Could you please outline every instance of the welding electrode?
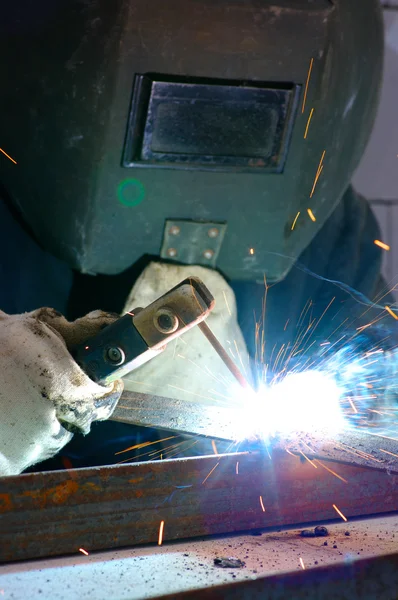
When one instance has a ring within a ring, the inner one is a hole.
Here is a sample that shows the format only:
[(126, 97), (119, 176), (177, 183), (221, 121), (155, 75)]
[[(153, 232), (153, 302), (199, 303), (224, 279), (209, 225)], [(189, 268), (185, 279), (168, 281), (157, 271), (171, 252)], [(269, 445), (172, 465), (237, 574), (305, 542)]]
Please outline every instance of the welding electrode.
[(248, 389), (252, 389), (249, 383), (232, 359), (229, 356), (224, 348), (210, 329), (206, 323), (203, 321), (197, 325), (213, 347), (231, 373), (243, 388)]

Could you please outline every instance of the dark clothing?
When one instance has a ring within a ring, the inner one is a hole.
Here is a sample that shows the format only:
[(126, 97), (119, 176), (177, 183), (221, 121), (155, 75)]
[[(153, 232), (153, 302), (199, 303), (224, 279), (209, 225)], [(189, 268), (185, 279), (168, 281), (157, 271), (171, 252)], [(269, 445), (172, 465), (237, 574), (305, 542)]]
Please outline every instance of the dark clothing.
[[(272, 367), (281, 348), (285, 357), (299, 335), (313, 322), (310, 334), (303, 339), (301, 346), (304, 352), (316, 352), (320, 341), (328, 339), (332, 342), (343, 335), (348, 335), (359, 326), (371, 321), (376, 310), (360, 303), (344, 289), (323, 278), (340, 282), (356, 290), (372, 300), (382, 291), (383, 283), (380, 273), (382, 250), (373, 243), (379, 236), (378, 226), (367, 202), (350, 188), (329, 219), (283, 282), (269, 288), (267, 295), (264, 330), (264, 361)], [(72, 293), (70, 294), (72, 274), (68, 267), (46, 253), (29, 236), (10, 214), (4, 204), (1, 208), (0, 238), (4, 246), (3, 254), (7, 259), (2, 266), (3, 282), (0, 298), (1, 308), (6, 312), (17, 313), (49, 305), (63, 312), (70, 318), (75, 318), (95, 309), (119, 312), (145, 261), (118, 276), (93, 276), (74, 274)], [(156, 439), (157, 431), (110, 422), (93, 424), (91, 433), (87, 437), (76, 436), (63, 452), (75, 466), (82, 466), (114, 463), (114, 452), (149, 439)], [(240, 282), (231, 282), (237, 298), (239, 320), (251, 357), (256, 356), (255, 322), (261, 321), (265, 288), (263, 284)], [(62, 467), (59, 457), (33, 469)], [(328, 306), (326, 314), (319, 320)], [(69, 299), (68, 310), (64, 311)]]
[(0, 202), (0, 243), (2, 259), (0, 263), (0, 273), (2, 283), (0, 287), (0, 309), (9, 314), (17, 314), (33, 310), (43, 306), (49, 306), (65, 314), (72, 284), (73, 276), (71, 269), (64, 263), (43, 250), (11, 212), (5, 202)]

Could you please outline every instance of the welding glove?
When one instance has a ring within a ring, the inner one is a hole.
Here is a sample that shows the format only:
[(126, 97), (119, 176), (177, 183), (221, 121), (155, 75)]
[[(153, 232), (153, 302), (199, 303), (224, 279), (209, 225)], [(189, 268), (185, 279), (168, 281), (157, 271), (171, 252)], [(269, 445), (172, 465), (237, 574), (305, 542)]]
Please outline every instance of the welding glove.
[[(194, 327), (185, 333), (178, 339), (168, 344), (164, 352), (126, 376), (124, 380), (126, 390), (179, 399), (188, 402), (225, 405), (242, 394), (242, 389), (234, 379), (221, 359), (198, 328)], [(137, 307), (145, 307), (189, 276), (198, 276), (208, 288), (215, 299), (215, 306), (207, 318), (206, 322), (246, 377), (250, 380), (249, 358), (245, 342), (237, 321), (237, 313), (234, 293), (224, 278), (218, 272), (199, 266), (183, 266), (153, 262), (143, 272), (134, 286), (124, 308), (125, 313)]]
[(0, 311), (0, 408), (1, 412), (0, 429), (0, 475), (18, 474), (29, 466), (55, 455), (72, 437), (74, 432), (89, 433), (92, 421), (107, 419), (112, 414), (123, 388), (122, 382), (118, 381), (107, 387), (96, 384), (83, 372), (73, 359), (68, 349), (99, 332), (101, 328), (113, 322), (115, 317), (98, 310), (72, 323), (67, 322), (64, 317), (52, 309), (43, 308), (36, 311), (19, 315), (8, 315)]

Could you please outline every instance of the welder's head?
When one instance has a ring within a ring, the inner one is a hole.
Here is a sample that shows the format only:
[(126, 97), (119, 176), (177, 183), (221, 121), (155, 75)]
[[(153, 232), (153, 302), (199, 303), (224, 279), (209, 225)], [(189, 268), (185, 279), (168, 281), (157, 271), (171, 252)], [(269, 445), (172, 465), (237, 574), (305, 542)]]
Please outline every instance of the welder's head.
[(378, 98), (382, 65), (382, 24), (379, 0), (151, 0), (98, 0), (93, 2), (61, 1), (35, 4), (35, 17), (29, 27), (19, 14), (3, 21), (0, 107), (2, 118), (0, 145), (18, 164), (1, 155), (1, 180), (42, 244), (83, 272), (112, 274), (124, 270), (146, 254), (189, 264), (202, 264), (220, 269), (229, 278), (248, 280), (281, 280), (321, 227), (341, 197), (361, 157), (371, 129)]

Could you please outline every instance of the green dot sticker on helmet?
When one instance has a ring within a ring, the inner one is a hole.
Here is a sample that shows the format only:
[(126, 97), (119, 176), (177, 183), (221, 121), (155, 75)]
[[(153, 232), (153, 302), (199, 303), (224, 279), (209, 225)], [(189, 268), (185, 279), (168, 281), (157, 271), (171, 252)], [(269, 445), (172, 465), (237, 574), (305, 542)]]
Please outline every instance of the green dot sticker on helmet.
[(118, 184), (117, 191), (117, 195), (119, 202), (128, 207), (134, 207), (140, 204), (144, 200), (145, 196), (145, 187), (139, 180), (135, 179), (125, 179)]

